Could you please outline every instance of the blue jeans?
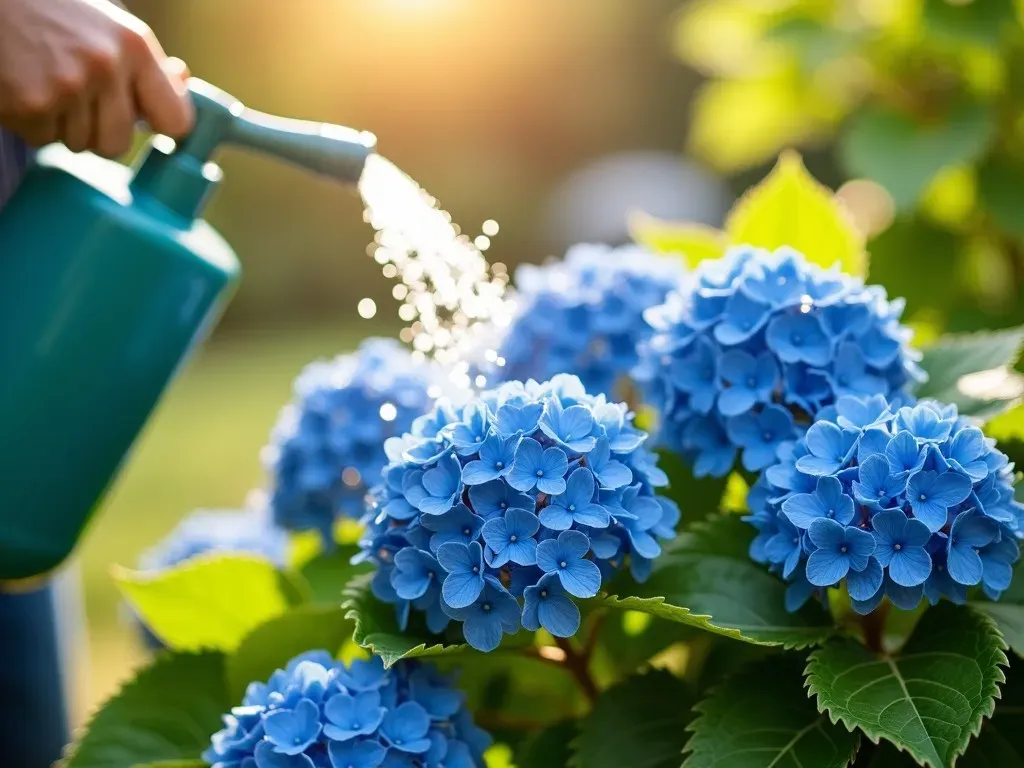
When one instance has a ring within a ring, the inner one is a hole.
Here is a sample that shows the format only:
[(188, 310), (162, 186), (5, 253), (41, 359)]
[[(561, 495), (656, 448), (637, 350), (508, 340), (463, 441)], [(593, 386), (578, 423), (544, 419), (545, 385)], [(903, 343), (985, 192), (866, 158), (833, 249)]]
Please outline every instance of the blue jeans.
[(23, 174), (28, 161), (29, 151), (25, 144), (20, 139), (0, 128), (0, 208), (4, 205), (16, 188)]

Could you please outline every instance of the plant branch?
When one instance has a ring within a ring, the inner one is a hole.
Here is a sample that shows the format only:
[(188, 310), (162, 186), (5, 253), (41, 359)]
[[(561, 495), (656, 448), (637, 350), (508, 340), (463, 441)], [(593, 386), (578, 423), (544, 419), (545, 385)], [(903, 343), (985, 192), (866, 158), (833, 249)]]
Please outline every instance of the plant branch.
[(886, 619), (888, 612), (888, 602), (883, 602), (878, 608), (860, 618), (860, 624), (864, 637), (865, 645), (873, 652), (879, 654), (884, 653), (884, 634)]
[(600, 633), (607, 615), (607, 609), (602, 610), (600, 609), (594, 617), (583, 649), (583, 656), (588, 665), (592, 658), (599, 640)]
[(544, 729), (548, 724), (540, 720), (512, 715), (506, 712), (500, 712), (492, 710), (480, 710), (474, 713), (474, 720), (477, 725), (488, 731), (513, 731), (532, 732)]
[(589, 658), (585, 655), (577, 652), (567, 638), (555, 638), (557, 647), (561, 649), (565, 656), (563, 666), (573, 675), (587, 699), (592, 702), (597, 698), (599, 691), (589, 671)]

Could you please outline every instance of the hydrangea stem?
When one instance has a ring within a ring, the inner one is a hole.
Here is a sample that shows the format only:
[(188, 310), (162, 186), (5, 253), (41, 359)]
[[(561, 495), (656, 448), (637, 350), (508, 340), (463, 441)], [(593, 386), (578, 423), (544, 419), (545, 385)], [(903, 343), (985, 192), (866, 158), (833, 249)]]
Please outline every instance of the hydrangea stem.
[(599, 691), (590, 673), (589, 667), (590, 655), (585, 651), (579, 653), (567, 638), (555, 638), (556, 646), (564, 652), (564, 659), (561, 663), (573, 676), (583, 693), (591, 703), (598, 697)]
[(550, 724), (537, 719), (521, 717), (504, 712), (500, 712), (489, 710), (478, 710), (473, 717), (476, 724), (487, 731), (512, 731), (528, 733), (540, 731)]
[(865, 644), (872, 651), (879, 654), (885, 653), (884, 639), (886, 619), (890, 606), (889, 602), (883, 602), (877, 609), (861, 617), (860, 622)]

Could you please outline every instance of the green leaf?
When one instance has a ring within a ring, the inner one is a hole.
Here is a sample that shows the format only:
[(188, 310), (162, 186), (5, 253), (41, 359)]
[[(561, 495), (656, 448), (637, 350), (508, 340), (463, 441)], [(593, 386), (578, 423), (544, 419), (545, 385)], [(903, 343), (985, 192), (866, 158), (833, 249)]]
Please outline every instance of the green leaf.
[(596, 700), (592, 711), (580, 723), (579, 736), (572, 744), (574, 755), (569, 765), (579, 768), (620, 768), (627, 766), (650, 768), (678, 768), (684, 743), (687, 739), (685, 727), (692, 717), (692, 696), (687, 684), (664, 671), (652, 671), (646, 674), (632, 677), (602, 693)]
[(750, 665), (715, 690), (694, 708), (700, 715), (687, 729), (694, 734), (685, 746), (689, 755), (683, 768), (714, 768), (719, 765), (734, 768), (762, 768), (766, 766), (813, 766), (817, 768), (844, 768), (854, 759), (859, 741), (859, 735), (829, 721), (827, 716), (818, 712), (803, 688), (802, 674), (803, 662), (799, 656), (789, 655), (764, 660)]
[(912, 208), (933, 178), (945, 167), (971, 162), (981, 155), (993, 134), (994, 120), (989, 109), (979, 103), (956, 106), (943, 121), (922, 125), (903, 113), (884, 107), (866, 107), (853, 117), (839, 141), (840, 157), (851, 175), (870, 179), (885, 187), (901, 211)]
[(306, 651), (323, 649), (335, 656), (352, 634), (353, 626), (340, 607), (309, 605), (295, 608), (262, 624), (247, 635), (236, 651), (227, 658), (227, 672), (229, 688), (232, 700), (240, 700), (250, 682), (267, 680), (276, 669), (283, 668), (291, 658)]
[(992, 718), (983, 722), (980, 734), (973, 739), (960, 764), (968, 768), (1024, 768), (1024, 673), (1018, 660), (1016, 668), (1012, 663), (1006, 675), (1007, 679), (1001, 688), (1001, 697), (996, 703), (995, 712)]
[(766, 31), (765, 37), (766, 41), (773, 41), (784, 45), (796, 54), (801, 70), (808, 76), (812, 76), (822, 68), (847, 53), (861, 42), (856, 34), (831, 24), (827, 24), (809, 18), (793, 17), (784, 17), (780, 22)]
[(343, 608), (346, 612), (346, 618), (355, 621), (354, 642), (380, 656), (386, 668), (405, 658), (441, 655), (465, 651), (468, 647), (461, 639), (455, 640), (448, 636), (431, 635), (422, 622), (422, 616), (414, 610), (411, 614), (408, 628), (404, 632), (399, 628), (395, 614), (395, 606), (381, 602), (373, 596), (370, 587), (373, 574), (363, 574), (350, 581), (344, 592)]
[(682, 256), (691, 268), (703, 260), (719, 258), (725, 252), (726, 242), (724, 233), (709, 226), (694, 223), (665, 221), (642, 212), (636, 212), (629, 217), (629, 230), (634, 241), (658, 253)]
[(516, 764), (525, 768), (565, 768), (569, 763), (572, 753), (570, 745), (577, 735), (577, 723), (572, 720), (566, 720), (548, 727), (523, 742), (516, 754)]
[(489, 731), (496, 740), (518, 747), (524, 739), (524, 735), (536, 733), (550, 724), (578, 717), (590, 709), (572, 673), (563, 665), (554, 664), (537, 657), (508, 652), (477, 653), (471, 652), (455, 656), (442, 656), (431, 661), (442, 671), (453, 671), (458, 675), (459, 687), (466, 695), (466, 705), (473, 714), (477, 724)]
[(859, 728), (874, 742), (883, 738), (911, 754), (920, 764), (937, 768), (950, 765), (965, 751), (972, 736), (978, 733), (983, 718), (991, 714), (1004, 675), (1000, 667), (1007, 665), (1005, 646), (992, 621), (976, 611), (941, 603), (927, 611), (899, 657), (878, 657), (852, 639), (837, 640), (811, 654), (806, 673), (809, 692), (816, 697), (819, 711), (827, 711), (834, 722), (841, 720), (849, 729)]
[(932, 346), (924, 350), (921, 365), (930, 378), (918, 388), (917, 395), (922, 398), (930, 397), (945, 403), (956, 403), (962, 415), (983, 419), (990, 418), (1008, 408), (1018, 401), (1021, 395), (1020, 376), (1009, 370), (1016, 362), (1024, 344), (1024, 326), (1002, 330), (943, 336)]
[(950, 0), (926, 0), (924, 11), (924, 19), (927, 30), (936, 36), (957, 42), (994, 47), (1000, 46), (1006, 26), (1014, 24), (1016, 17), (1012, 0), (973, 0), (969, 2), (954, 2)]
[(232, 704), (225, 681), (225, 659), (221, 653), (208, 652), (199, 654), (162, 653), (148, 666), (144, 668), (95, 714), (64, 764), (66, 768), (107, 768), (149, 763), (155, 760), (183, 761), (187, 766), (209, 746), (211, 735), (221, 728), (221, 716)]
[(1024, 441), (1024, 406), (1018, 404), (987, 422), (984, 428), (986, 435), (998, 441), (1000, 449), (1006, 453), (1010, 443)]
[[(780, 648), (733, 642), (719, 636), (706, 634), (711, 641), (701, 660), (695, 665), (688, 661), (686, 669), (686, 679), (692, 682), (698, 695), (702, 696), (746, 666), (766, 659), (787, 656), (788, 652)], [(698, 667), (691, 671), (692, 666)]]
[(1020, 204), (1020, 191), (1024, 186), (1024, 169), (1002, 157), (988, 162), (978, 170), (978, 192), (984, 207), (988, 212), (997, 226), (1004, 232), (1019, 238), (1024, 238), (1024, 208)]
[(973, 608), (980, 611), (992, 619), (1008, 646), (1019, 656), (1024, 657), (1024, 605), (1002, 602), (979, 602), (971, 604)]
[(301, 566), (299, 571), (308, 583), (312, 591), (312, 598), (314, 602), (323, 604), (340, 605), (344, 588), (353, 577), (371, 571), (373, 566), (369, 563), (351, 564), (351, 557), (361, 551), (357, 545), (343, 545), (336, 547), (333, 551), (319, 553)]
[(121, 591), (150, 629), (170, 648), (181, 651), (207, 649), (233, 651), (249, 632), (264, 622), (284, 612), (289, 606), (294, 589), (270, 561), (256, 557), (233, 554), (200, 556), (153, 575), (116, 567), (114, 577)]
[(867, 254), (865, 250), (864, 238), (843, 206), (835, 200), (831, 192), (809, 175), (798, 153), (786, 151), (782, 154), (772, 172), (759, 184), (747, 191), (730, 212), (725, 228), (729, 243), (751, 245), (769, 249), (790, 246), (803, 253), (812, 262), (828, 268), (837, 264), (846, 272), (863, 277), (867, 271)]
[(646, 582), (639, 584), (624, 575), (610, 584), (611, 595), (594, 598), (596, 603), (620, 609), (640, 611), (750, 643), (800, 648), (823, 642), (834, 632), (834, 625), (819, 605), (811, 604), (795, 614), (786, 612), (784, 602), (786, 584), (749, 558), (748, 548), (755, 531), (736, 516), (716, 516), (679, 535), (655, 562), (653, 572)]

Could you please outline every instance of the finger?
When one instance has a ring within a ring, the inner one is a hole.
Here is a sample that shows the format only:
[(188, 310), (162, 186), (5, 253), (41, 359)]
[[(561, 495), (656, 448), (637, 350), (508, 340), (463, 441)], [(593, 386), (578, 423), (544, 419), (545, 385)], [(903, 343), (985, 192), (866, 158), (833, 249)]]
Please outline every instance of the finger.
[(177, 57), (168, 57), (162, 65), (165, 72), (170, 76), (185, 84), (191, 74), (188, 65), (181, 59)]
[(190, 130), (193, 118), (191, 102), (184, 83), (164, 70), (161, 64), (166, 58), (155, 39), (147, 35), (144, 39), (146, 45), (135, 53), (135, 75), (133, 81), (134, 100), (141, 115), (156, 132), (179, 138)]
[(90, 140), (93, 134), (94, 126), (94, 115), (93, 102), (85, 97), (80, 97), (73, 100), (70, 105), (59, 118), (58, 130), (62, 141), (72, 152), (80, 152), (90, 148)]
[(38, 148), (58, 140), (58, 122), (56, 118), (33, 118), (29, 119), (20, 119), (11, 121), (10, 126), (11, 130), (31, 146)]
[(135, 115), (134, 106), (127, 82), (120, 80), (107, 87), (101, 94), (96, 103), (97, 116), (94, 148), (97, 153), (108, 158), (116, 158), (122, 156), (130, 149), (134, 131)]

